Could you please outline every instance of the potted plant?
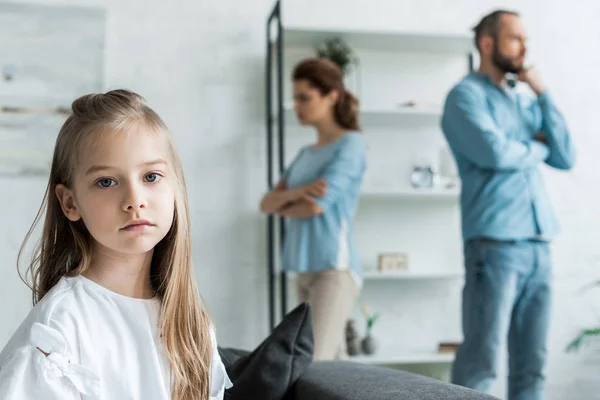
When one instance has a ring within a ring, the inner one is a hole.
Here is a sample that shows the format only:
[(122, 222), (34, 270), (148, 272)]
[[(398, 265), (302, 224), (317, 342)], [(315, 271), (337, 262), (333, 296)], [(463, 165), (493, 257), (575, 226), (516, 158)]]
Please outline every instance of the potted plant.
[(316, 50), (318, 57), (329, 59), (339, 66), (345, 76), (348, 74), (357, 60), (351, 47), (342, 39), (338, 37), (331, 37), (333, 38), (326, 39)]
[(375, 353), (377, 349), (377, 343), (375, 339), (372, 335), (372, 330), (375, 323), (379, 319), (380, 314), (372, 311), (368, 305), (363, 305), (362, 311), (366, 318), (366, 330), (364, 339), (361, 341), (361, 345), (363, 353), (370, 355)]
[[(594, 339), (600, 340), (600, 326), (595, 327), (591, 327), (586, 329), (581, 330), (577, 336), (569, 343), (566, 349), (567, 352), (575, 352), (580, 349), (584, 342)], [(596, 286), (600, 287), (600, 281), (597, 281), (590, 285), (590, 289)]]
[(354, 92), (359, 95), (359, 60), (350, 46), (340, 37), (332, 37), (325, 40), (321, 45), (317, 46), (316, 51), (317, 56), (321, 58), (326, 58), (332, 61), (341, 69), (346, 81), (346, 85)]

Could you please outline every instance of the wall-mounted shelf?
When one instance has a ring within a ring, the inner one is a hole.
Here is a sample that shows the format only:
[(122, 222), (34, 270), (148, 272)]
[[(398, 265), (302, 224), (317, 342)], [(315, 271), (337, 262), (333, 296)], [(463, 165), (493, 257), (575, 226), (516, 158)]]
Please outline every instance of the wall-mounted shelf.
[(384, 352), (386, 353), (376, 354), (371, 356), (367, 355), (363, 355), (350, 357), (350, 361), (367, 364), (378, 365), (410, 365), (433, 364), (451, 364), (456, 356), (451, 353), (408, 353), (395, 355), (389, 352)]
[(70, 115), (70, 110), (66, 108), (61, 107), (51, 108), (19, 107), (5, 106), (0, 106), (0, 114), (7, 114), (30, 115), (38, 115), (42, 114), (55, 115), (66, 116)]
[(412, 281), (435, 280), (449, 280), (460, 279), (465, 275), (459, 271), (409, 271), (385, 272), (375, 271), (372, 269), (364, 272), (364, 277), (365, 281), (386, 281), (401, 280)]
[[(441, 117), (442, 113), (441, 108), (425, 107), (405, 107), (401, 106), (395, 107), (365, 107), (361, 106), (359, 118), (361, 123), (369, 125), (384, 124), (391, 124), (393, 125), (412, 122), (437, 123)], [(285, 118), (285, 124), (299, 124), (293, 108), (293, 104), (287, 103), (283, 107)], [(278, 120), (273, 116), (274, 121)]]
[[(405, 281), (450, 280), (458, 280), (463, 278), (464, 274), (459, 271), (431, 271), (415, 272), (411, 271), (393, 272), (382, 272), (376, 271), (371, 268), (364, 272), (363, 277), (365, 281)], [(291, 280), (295, 279), (296, 275), (292, 273), (287, 274), (287, 278)]]
[(428, 199), (453, 200), (459, 200), (460, 194), (460, 188), (456, 187), (451, 189), (435, 188), (430, 189), (426, 188), (419, 189), (411, 188), (400, 188), (396, 189), (392, 188), (364, 188), (361, 193), (361, 198), (374, 199)]
[(391, 31), (328, 29), (319, 29), (297, 26), (289, 26), (284, 29), (284, 47), (314, 47), (320, 44), (325, 39), (333, 37), (340, 37), (354, 48), (366, 48), (370, 50), (397, 51), (410, 52), (466, 54), (473, 50), (473, 39), (469, 35), (455, 34), (457, 33), (439, 34), (413, 32)]

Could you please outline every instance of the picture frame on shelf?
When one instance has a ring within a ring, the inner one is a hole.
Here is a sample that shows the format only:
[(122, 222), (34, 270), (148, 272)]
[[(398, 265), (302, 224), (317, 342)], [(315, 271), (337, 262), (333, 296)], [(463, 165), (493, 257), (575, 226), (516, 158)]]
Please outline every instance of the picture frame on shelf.
[(460, 342), (440, 342), (438, 345), (438, 353), (441, 354), (456, 354), (460, 346)]
[(408, 271), (408, 256), (406, 253), (398, 252), (391, 252), (379, 254), (378, 259), (377, 270), (381, 272), (391, 272)]

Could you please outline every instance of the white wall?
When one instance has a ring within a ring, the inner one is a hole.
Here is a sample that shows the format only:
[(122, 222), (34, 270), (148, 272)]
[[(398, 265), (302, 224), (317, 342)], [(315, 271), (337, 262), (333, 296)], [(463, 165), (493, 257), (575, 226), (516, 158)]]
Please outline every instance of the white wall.
[[(201, 290), (217, 324), (221, 344), (251, 348), (267, 334), (267, 307), (265, 219), (256, 212), (259, 198), (265, 189), (263, 104), (265, 22), (272, 1), (170, 1), (168, 8), (162, 1), (36, 1), (35, 3), (107, 7), (106, 89), (125, 86), (143, 94), (172, 127), (185, 164), (194, 226), (194, 254)], [(577, 9), (566, 1), (458, 1), (428, 0), (399, 2), (392, 0), (290, 0), (285, 3), (286, 23), (388, 29), (465, 32), (486, 12), (500, 5), (520, 10), (529, 29), (532, 58), (540, 66), (571, 127), (579, 153), (577, 169), (567, 174), (546, 170), (547, 185), (564, 229), (554, 246), (556, 288), (551, 337), (549, 372), (549, 400), (594, 399), (600, 386), (597, 375), (600, 359), (589, 351), (567, 356), (562, 350), (578, 328), (598, 321), (592, 302), (598, 305), (599, 296), (580, 292), (582, 286), (598, 276), (600, 225), (596, 210), (600, 194), (593, 158), (600, 141), (594, 131), (600, 88), (595, 72), (600, 62), (598, 21), (600, 5), (592, 0), (580, 1)], [(33, 179), (3, 179), (0, 200), (0, 258), (5, 263), (0, 270), (0, 344), (5, 342), (29, 309), (29, 296), (14, 270), (17, 248), (38, 206), (45, 182)], [(389, 292), (390, 312), (383, 317), (398, 323), (400, 341), (428, 346), (435, 338), (428, 334), (435, 328), (454, 338), (458, 333), (458, 288), (442, 286), (396, 286), (387, 283), (380, 290)], [(365, 287), (364, 298), (380, 293), (379, 288)], [(423, 246), (438, 248), (418, 231)], [(367, 222), (364, 218), (359, 222), (379, 224), (377, 217)], [(438, 306), (434, 319), (426, 314)], [(382, 318), (382, 332), (390, 328)]]

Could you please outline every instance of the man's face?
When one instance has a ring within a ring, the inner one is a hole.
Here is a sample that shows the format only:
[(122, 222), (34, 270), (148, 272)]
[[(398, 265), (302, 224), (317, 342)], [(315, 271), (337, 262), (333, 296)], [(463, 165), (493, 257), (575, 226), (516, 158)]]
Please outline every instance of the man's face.
[(526, 51), (526, 43), (527, 37), (525, 28), (518, 16), (510, 15), (502, 15), (500, 25), (497, 35), (493, 40), (491, 56), (492, 63), (498, 68), (506, 73), (513, 73), (517, 74), (523, 70), (524, 66)]

